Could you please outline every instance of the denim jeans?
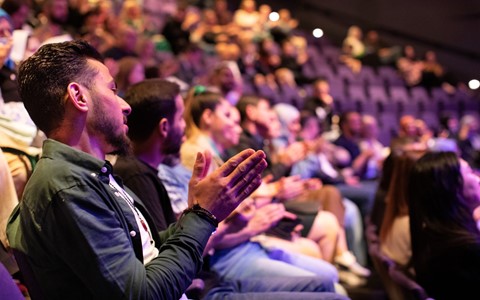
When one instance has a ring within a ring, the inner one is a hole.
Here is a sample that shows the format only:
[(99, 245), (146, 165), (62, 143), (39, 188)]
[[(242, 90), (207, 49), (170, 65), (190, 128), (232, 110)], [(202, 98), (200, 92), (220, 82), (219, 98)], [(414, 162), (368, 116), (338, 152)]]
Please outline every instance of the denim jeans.
[(254, 278), (242, 280), (230, 281), (228, 280), (223, 282), (218, 286), (210, 290), (208, 294), (202, 299), (214, 300), (221, 299), (244, 300), (282, 300), (301, 299), (340, 300), (344, 300), (349, 299), (344, 296), (326, 291), (326, 287), (321, 279), (316, 277), (276, 277), (274, 278)]
[(334, 291), (334, 283), (338, 282), (338, 273), (336, 268), (331, 264), (325, 261), (304, 255), (295, 253), (291, 253), (280, 249), (267, 250), (261, 247), (258, 243), (247, 242), (232, 248), (218, 251), (211, 257), (211, 269), (217, 272), (222, 278), (235, 280), (248, 279), (258, 277), (264, 278), (277, 277), (317, 277), (324, 285), (327, 291)]

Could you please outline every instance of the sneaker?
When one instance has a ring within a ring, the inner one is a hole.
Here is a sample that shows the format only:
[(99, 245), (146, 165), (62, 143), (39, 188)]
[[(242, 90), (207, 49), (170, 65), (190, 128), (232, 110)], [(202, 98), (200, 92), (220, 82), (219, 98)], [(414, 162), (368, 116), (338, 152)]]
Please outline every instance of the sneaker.
[(351, 272), (352, 273), (358, 276), (366, 277), (370, 276), (371, 272), (370, 270), (360, 265), (356, 260), (355, 256), (349, 251), (346, 251), (342, 253), (342, 254), (335, 257), (334, 262), (336, 264), (340, 267)]
[(349, 271), (345, 270), (340, 270), (338, 273), (339, 277), (339, 281), (346, 286), (351, 287), (358, 287), (366, 285), (367, 281), (365, 278), (358, 276), (355, 274)]

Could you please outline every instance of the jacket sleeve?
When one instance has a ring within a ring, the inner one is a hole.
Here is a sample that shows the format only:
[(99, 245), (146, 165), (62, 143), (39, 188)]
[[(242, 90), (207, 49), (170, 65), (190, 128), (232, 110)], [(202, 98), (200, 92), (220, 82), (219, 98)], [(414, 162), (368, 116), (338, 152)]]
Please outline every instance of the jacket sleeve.
[(179, 299), (202, 266), (202, 252), (211, 234), (215, 228), (206, 220), (193, 213), (186, 214), (174, 225), (161, 235), (165, 242), (157, 246), (160, 252), (158, 256), (146, 265), (136, 258), (127, 226), (127, 220), (121, 210), (115, 207), (115, 202), (108, 198), (102, 199), (101, 193), (88, 193), (89, 189), (76, 187), (58, 195), (45, 219), (45, 228), (51, 228), (47, 234), (51, 240), (52, 245), (58, 245), (55, 250), (62, 261), (71, 268), (90, 290), (95, 299)]

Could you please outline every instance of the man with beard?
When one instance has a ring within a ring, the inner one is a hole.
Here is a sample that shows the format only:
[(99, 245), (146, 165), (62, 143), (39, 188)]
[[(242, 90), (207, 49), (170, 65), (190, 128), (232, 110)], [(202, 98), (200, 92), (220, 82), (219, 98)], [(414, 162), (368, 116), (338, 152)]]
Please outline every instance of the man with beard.
[(133, 192), (141, 197), (142, 201), (153, 218), (159, 230), (163, 230), (171, 223), (175, 222), (176, 218), (171, 206), (167, 191), (157, 175), (157, 168), (164, 160), (165, 156), (179, 151), (179, 149), (169, 149), (179, 147), (184, 136), (185, 122), (183, 118), (184, 104), (177, 84), (162, 79), (149, 79), (134, 85), (127, 93), (125, 99), (132, 108), (132, 112), (129, 116), (128, 121), (129, 130), (128, 135), (133, 145), (134, 156), (120, 156), (115, 163), (115, 171), (123, 180), (124, 184), (130, 188)]
[[(157, 177), (156, 168), (179, 153), (185, 131), (184, 106), (178, 85), (162, 79), (149, 79), (132, 86), (124, 98), (133, 110), (128, 119), (129, 131), (128, 135), (132, 141), (135, 157), (120, 156), (115, 163), (115, 172), (121, 176), (126, 186), (133, 190), (141, 199), (158, 224), (170, 223), (169, 219), (173, 216), (169, 195), (173, 188), (167, 193), (163, 184), (164, 178)], [(326, 276), (276, 276), (272, 278), (225, 279), (220, 277), (205, 265), (203, 272), (199, 274), (199, 278), (204, 280), (205, 287), (200, 294), (202, 299), (220, 299), (228, 295), (229, 299), (287, 299), (343, 299), (342, 296), (331, 293), (317, 293), (334, 290), (328, 281), (324, 280)], [(226, 234), (242, 230), (248, 222), (240, 213), (234, 213), (224, 222), (220, 223), (217, 232), (210, 238), (207, 248), (213, 248)], [(164, 184), (168, 187), (172, 180), (181, 182), (183, 177), (179, 177), (175, 174), (171, 174)], [(187, 196), (181, 199), (175, 195), (176, 200), (187, 202)], [(184, 190), (188, 184), (188, 178), (182, 184)], [(279, 263), (273, 266), (280, 268)], [(190, 296), (198, 296), (192, 294), (186, 293)]]
[(129, 153), (127, 118), (131, 111), (130, 106), (116, 94), (116, 85), (100, 55), (92, 46), (82, 41), (46, 44), (20, 65), (19, 76), (19, 91), (26, 108), (35, 123), (48, 137), (43, 146), (42, 156), (26, 186), (22, 201), (14, 210), (7, 226), (7, 235), (33, 298), (44, 299), (168, 299), (179, 299), (202, 266), (202, 255), (207, 242), (219, 223), (261, 183), (260, 174), (266, 166), (264, 153), (246, 150), (225, 163), (217, 172), (205, 177), (210, 158), (199, 152), (190, 184), (189, 205), (176, 224), (172, 224), (167, 230), (160, 232), (140, 199), (113, 176), (113, 168), (105, 158), (106, 154)]

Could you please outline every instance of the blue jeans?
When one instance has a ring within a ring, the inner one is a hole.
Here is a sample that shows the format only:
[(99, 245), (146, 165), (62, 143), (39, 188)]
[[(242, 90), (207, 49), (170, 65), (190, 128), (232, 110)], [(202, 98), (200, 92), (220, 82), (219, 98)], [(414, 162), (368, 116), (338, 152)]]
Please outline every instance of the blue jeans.
[(248, 279), (258, 277), (264, 278), (275, 277), (317, 277), (324, 285), (327, 291), (334, 292), (334, 283), (338, 282), (338, 273), (336, 268), (328, 262), (301, 254), (287, 252), (281, 249), (267, 250), (261, 247), (258, 243), (246, 242), (233, 248), (216, 251), (210, 260), (211, 264), (211, 269), (217, 272), (222, 278), (236, 280)]
[(339, 190), (341, 192), (342, 196), (349, 199), (357, 205), (360, 210), (362, 217), (364, 218), (370, 215), (371, 210), (373, 206), (374, 199), (378, 184), (377, 181), (361, 181), (358, 186), (354, 186), (345, 184), (334, 184)]
[(367, 250), (366, 243), (364, 235), (364, 227), (362, 217), (359, 209), (355, 203), (348, 199), (344, 197), (343, 203), (345, 207), (345, 221), (344, 225), (348, 247), (349, 250), (354, 254), (358, 261), (361, 265), (366, 266), (367, 264)]
[(314, 277), (276, 277), (274, 278), (256, 278), (234, 281), (224, 281), (218, 286), (210, 290), (208, 294), (202, 299), (215, 300), (219, 299), (252, 300), (282, 300), (301, 299), (340, 300), (345, 300), (349, 298), (333, 293), (327, 292), (324, 284), (321, 279)]

